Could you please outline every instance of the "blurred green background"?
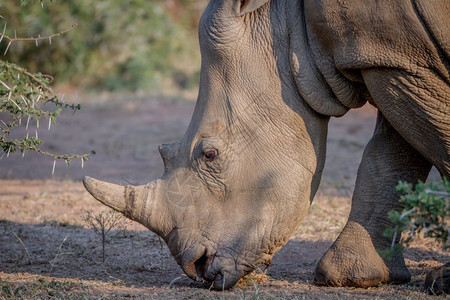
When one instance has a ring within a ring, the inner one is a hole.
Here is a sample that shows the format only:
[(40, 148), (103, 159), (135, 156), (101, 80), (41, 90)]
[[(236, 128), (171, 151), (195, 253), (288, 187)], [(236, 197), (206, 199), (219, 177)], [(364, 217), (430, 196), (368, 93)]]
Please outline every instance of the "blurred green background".
[(99, 0), (95, 1), (85, 0), (70, 1), (58, 0), (48, 1), (0, 0), (0, 28), (7, 24), (5, 34), (9, 36), (26, 37), (48, 36), (65, 30), (77, 24), (72, 30), (51, 40), (51, 46), (48, 40), (41, 40), (38, 46), (33, 42), (13, 42), (6, 56), (2, 56), (8, 43), (2, 40), (0, 47), (1, 58), (20, 65), (32, 72), (40, 72), (54, 76), (55, 80), (54, 85), (61, 87), (74, 87), (80, 90), (90, 91), (135, 92), (170, 95), (185, 90), (196, 90), (199, 78), (200, 58), (197, 35), (197, 23), (202, 11), (207, 4), (207, 0), (169, 0), (165, 1), (153, 0), (133, 0), (121, 1)]

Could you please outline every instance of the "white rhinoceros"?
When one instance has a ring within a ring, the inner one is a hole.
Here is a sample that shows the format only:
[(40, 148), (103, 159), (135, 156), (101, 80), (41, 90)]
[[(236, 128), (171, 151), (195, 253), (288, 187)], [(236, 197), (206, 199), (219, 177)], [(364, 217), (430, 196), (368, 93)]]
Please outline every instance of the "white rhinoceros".
[(343, 115), (350, 109), (362, 106), (368, 101), (379, 109), (375, 132), (365, 150), (359, 170), (349, 219), (341, 234), (318, 264), (315, 274), (315, 283), (333, 285), (371, 286), (384, 282), (402, 283), (411, 279), (401, 253), (389, 260), (381, 258), (375, 250), (388, 247), (391, 242), (382, 233), (389, 224), (388, 211), (401, 208), (398, 202), (399, 195), (394, 188), (399, 180), (413, 182), (426, 179), (433, 164), (446, 177), (450, 172), (450, 0), (386, 0), (382, 1), (308, 0), (211, 0), (201, 19), (199, 32), (202, 60), (200, 89), (195, 111), (188, 129), (181, 141), (159, 147), (166, 168), (163, 177), (144, 186), (118, 186), (88, 178), (84, 180), (86, 188), (96, 199), (142, 224), (162, 237), (176, 260), (188, 276), (195, 280), (211, 281), (216, 289), (230, 288), (244, 275), (262, 264), (270, 264), (272, 257), (288, 240), (306, 214), (319, 184), (325, 159), (328, 118)]

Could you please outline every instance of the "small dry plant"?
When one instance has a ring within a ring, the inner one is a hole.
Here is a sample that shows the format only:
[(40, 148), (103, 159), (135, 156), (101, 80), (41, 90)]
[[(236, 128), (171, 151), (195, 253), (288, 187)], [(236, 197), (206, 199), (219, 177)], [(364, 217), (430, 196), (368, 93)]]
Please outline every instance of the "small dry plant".
[(102, 256), (103, 264), (105, 261), (105, 244), (111, 241), (115, 238), (122, 232), (125, 230), (125, 227), (128, 222), (126, 218), (120, 213), (113, 210), (108, 211), (103, 211), (97, 214), (90, 211), (83, 217), (83, 221), (87, 224), (87, 226), (93, 229), (96, 235), (101, 238), (102, 246)]
[[(20, 243), (21, 244), (23, 248), (25, 253), (28, 260), (28, 263), (31, 264), (32, 262), (32, 260), (29, 252), (27, 248), (22, 240), (17, 234), (13, 232), (12, 234), (13, 234)], [(20, 260), (22, 259), (24, 255), (22, 254), (18, 260)]]

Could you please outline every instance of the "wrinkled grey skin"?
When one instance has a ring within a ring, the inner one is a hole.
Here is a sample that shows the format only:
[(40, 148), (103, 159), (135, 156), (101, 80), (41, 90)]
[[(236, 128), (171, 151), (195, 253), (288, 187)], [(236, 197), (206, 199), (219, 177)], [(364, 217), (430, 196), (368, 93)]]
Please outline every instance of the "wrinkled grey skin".
[(181, 141), (159, 147), (166, 168), (163, 177), (144, 186), (121, 187), (86, 177), (85, 186), (95, 198), (146, 226), (164, 239), (177, 262), (192, 279), (213, 282), (215, 289), (229, 289), (244, 275), (263, 263), (269, 265), (273, 254), (284, 245), (303, 219), (317, 190), (324, 164), (328, 121), (331, 116), (341, 116), (350, 109), (362, 106), (368, 101), (380, 109), (375, 132), (365, 151), (358, 175), (350, 217), (342, 233), (317, 266), (315, 280), (318, 284), (336, 285), (370, 286), (385, 282), (405, 282), (411, 278), (400, 253), (391, 260), (383, 260), (374, 249), (388, 247), (391, 242), (381, 235), (388, 224), (387, 211), (400, 208), (394, 187), (399, 180), (414, 181), (425, 180), (432, 165), (448, 177), (450, 170), (450, 117), (449, 56), (450, 18), (449, 1), (406, 1), (394, 0), (357, 2), (338, 0), (308, 0), (302, 1), (280, 0), (211, 0), (201, 19), (199, 32), (202, 60), (200, 89), (195, 111), (188, 129)]

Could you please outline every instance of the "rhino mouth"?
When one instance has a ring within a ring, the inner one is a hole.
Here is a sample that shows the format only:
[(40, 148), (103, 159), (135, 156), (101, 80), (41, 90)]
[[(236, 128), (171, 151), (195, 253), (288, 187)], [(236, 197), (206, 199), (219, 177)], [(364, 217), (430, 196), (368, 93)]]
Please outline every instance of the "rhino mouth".
[(208, 256), (207, 253), (206, 249), (205, 249), (202, 255), (189, 263), (181, 266), (186, 275), (192, 279), (199, 282), (205, 282), (212, 281), (207, 279), (210, 276), (207, 276), (207, 271), (209, 266), (210, 266), (214, 256)]
[(205, 253), (194, 263), (197, 275), (201, 280), (205, 280), (208, 281), (207, 276), (207, 272), (208, 268), (212, 263), (214, 259), (215, 255), (211, 256), (207, 256), (206, 251), (205, 252)]
[(225, 290), (234, 286), (245, 273), (244, 271), (239, 271), (239, 267), (236, 261), (233, 261), (232, 272), (227, 270), (230, 266), (229, 265), (221, 266), (221, 263), (226, 263), (226, 261), (221, 261), (216, 253), (212, 254), (208, 254), (206, 248), (198, 257), (187, 264), (181, 265), (181, 267), (188, 277), (198, 282), (209, 284), (216, 290)]

